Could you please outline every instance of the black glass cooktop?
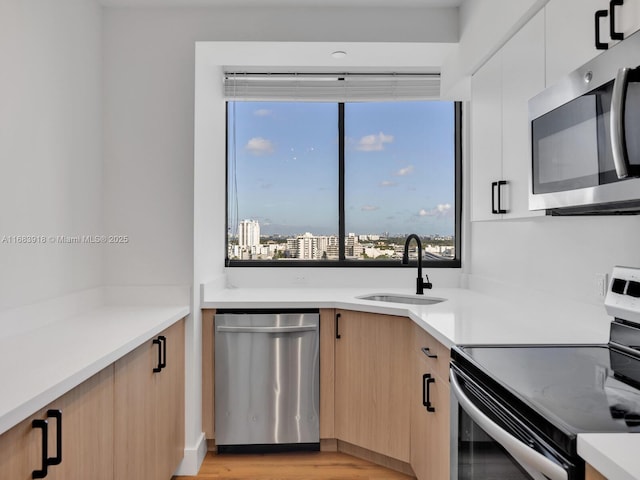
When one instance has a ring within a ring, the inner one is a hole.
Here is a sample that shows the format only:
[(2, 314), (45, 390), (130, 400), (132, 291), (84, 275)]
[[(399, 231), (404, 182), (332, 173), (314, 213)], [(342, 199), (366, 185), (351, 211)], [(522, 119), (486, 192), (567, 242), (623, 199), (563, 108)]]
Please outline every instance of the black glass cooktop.
[(531, 425), (544, 431), (556, 444), (571, 451), (575, 450), (575, 438), (578, 433), (631, 432), (640, 432), (640, 360), (620, 351), (612, 349), (607, 346), (573, 346), (483, 346), (453, 347), (452, 352), (452, 363), (479, 380), (526, 419)]

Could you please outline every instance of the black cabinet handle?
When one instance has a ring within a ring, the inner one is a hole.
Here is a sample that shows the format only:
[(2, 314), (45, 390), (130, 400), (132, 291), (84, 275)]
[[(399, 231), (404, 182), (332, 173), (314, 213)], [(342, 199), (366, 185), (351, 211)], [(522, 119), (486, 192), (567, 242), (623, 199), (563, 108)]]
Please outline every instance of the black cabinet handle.
[(47, 463), (49, 466), (58, 465), (62, 462), (62, 414), (61, 410), (47, 410), (47, 418), (56, 418), (56, 456), (47, 458)]
[(435, 412), (435, 408), (431, 405), (430, 396), (430, 385), (435, 382), (435, 378), (431, 377), (432, 376), (429, 373), (423, 374), (422, 380), (423, 384), (423, 405), (428, 412)]
[(341, 314), (339, 313), (338, 312), (335, 316), (335, 329), (336, 339), (340, 339), (341, 337), (340, 333), (339, 332), (339, 321)]
[(32, 421), (32, 428), (38, 428), (42, 430), (42, 440), (41, 463), (41, 470), (32, 470), (32, 479), (38, 479), (47, 477), (48, 457), (48, 424), (46, 420), (36, 419)]
[(153, 339), (152, 344), (157, 345), (158, 345), (158, 362), (157, 366), (153, 368), (153, 372), (156, 373), (160, 372), (162, 369), (162, 347), (161, 342), (159, 338), (155, 338), (157, 339)]
[(421, 350), (427, 357), (432, 358), (437, 358), (437, 354), (434, 354), (430, 352), (430, 348), (428, 347), (422, 347)]
[[(501, 204), (502, 204), (501, 194), (502, 186), (507, 185), (507, 181), (503, 180), (499, 180), (501, 181), (496, 181), (491, 183), (491, 210), (492, 214), (502, 214), (507, 213), (507, 210), (503, 209)], [(495, 203), (496, 195), (496, 188), (497, 190), (497, 209), (496, 206), (496, 201)]]
[(601, 19), (608, 16), (608, 10), (599, 10), (595, 12), (595, 48), (599, 50), (604, 50), (608, 49), (608, 43), (602, 42), (600, 40), (600, 27)]
[(503, 180), (497, 182), (498, 204), (498, 208), (496, 213), (500, 214), (504, 214), (507, 213), (507, 210), (502, 208), (502, 202), (501, 195), (502, 187), (506, 185), (507, 185), (507, 181)]
[(610, 36), (612, 40), (624, 40), (624, 34), (615, 30), (615, 6), (621, 6), (624, 4), (624, 0), (611, 0), (609, 6), (610, 30)]
[(166, 367), (167, 356), (166, 349), (167, 340), (165, 336), (159, 336), (158, 339), (160, 340), (161, 344), (162, 355), (161, 360), (158, 366), (162, 369)]
[(498, 185), (498, 182), (492, 182), (491, 185), (491, 213), (493, 214), (497, 214), (498, 212), (496, 208), (495, 207), (495, 189)]

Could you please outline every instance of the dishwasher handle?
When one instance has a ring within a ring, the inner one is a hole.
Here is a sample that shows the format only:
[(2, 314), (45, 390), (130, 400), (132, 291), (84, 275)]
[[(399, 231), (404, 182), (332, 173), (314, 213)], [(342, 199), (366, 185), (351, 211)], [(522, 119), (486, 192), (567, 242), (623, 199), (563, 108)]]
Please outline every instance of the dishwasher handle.
[(229, 326), (221, 325), (216, 327), (216, 331), (220, 333), (292, 333), (312, 331), (317, 331), (317, 325), (301, 326), (282, 326), (266, 327), (244, 326)]
[(503, 429), (481, 411), (464, 393), (458, 382), (456, 374), (452, 369), (450, 372), (450, 387), (460, 406), (478, 426), (479, 426), (497, 442), (505, 448), (517, 461), (535, 469), (552, 480), (567, 480), (568, 476), (564, 468), (528, 446), (512, 435)]

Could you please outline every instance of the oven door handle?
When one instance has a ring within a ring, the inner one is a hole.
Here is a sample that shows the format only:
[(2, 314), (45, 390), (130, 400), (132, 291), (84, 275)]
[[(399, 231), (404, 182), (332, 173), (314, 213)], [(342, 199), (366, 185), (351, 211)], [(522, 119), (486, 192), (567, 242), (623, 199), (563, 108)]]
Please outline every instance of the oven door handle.
[(497, 442), (505, 448), (517, 461), (522, 463), (526, 466), (536, 470), (552, 480), (567, 480), (568, 476), (564, 468), (531, 448), (507, 432), (494, 422), (479, 409), (474, 404), (463, 392), (457, 380), (455, 372), (451, 371), (450, 376), (450, 386), (459, 404), (471, 418), (478, 425)]

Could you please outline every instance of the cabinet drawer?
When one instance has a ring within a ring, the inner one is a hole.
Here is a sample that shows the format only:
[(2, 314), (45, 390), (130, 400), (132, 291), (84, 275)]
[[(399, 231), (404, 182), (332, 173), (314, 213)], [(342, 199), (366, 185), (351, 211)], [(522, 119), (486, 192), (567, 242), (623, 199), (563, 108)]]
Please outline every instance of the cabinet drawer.
[(443, 379), (448, 379), (449, 373), (450, 350), (438, 341), (418, 325), (414, 323), (414, 350), (420, 352), (426, 363), (427, 368), (435, 375)]

